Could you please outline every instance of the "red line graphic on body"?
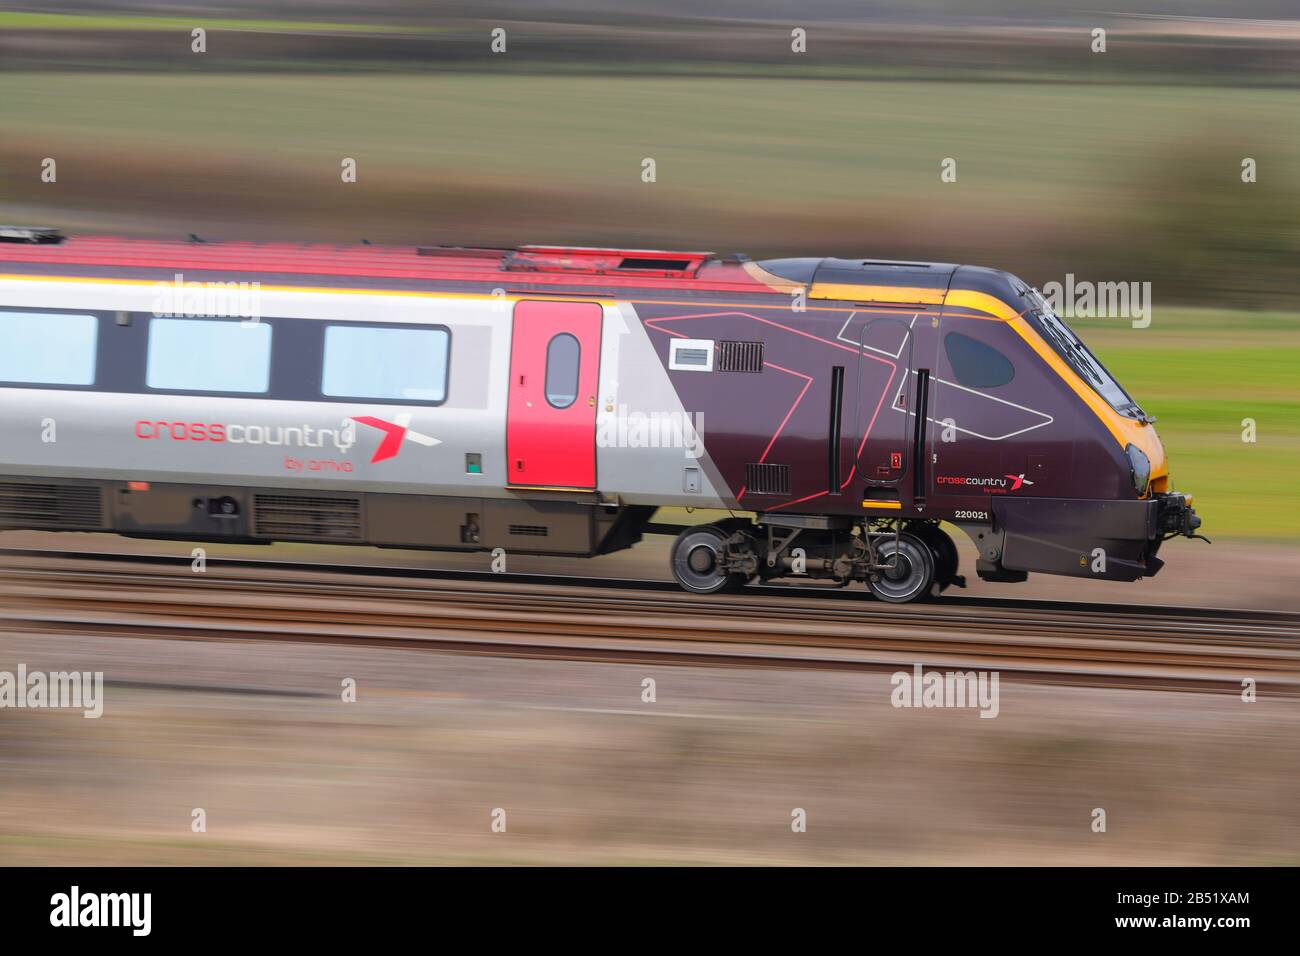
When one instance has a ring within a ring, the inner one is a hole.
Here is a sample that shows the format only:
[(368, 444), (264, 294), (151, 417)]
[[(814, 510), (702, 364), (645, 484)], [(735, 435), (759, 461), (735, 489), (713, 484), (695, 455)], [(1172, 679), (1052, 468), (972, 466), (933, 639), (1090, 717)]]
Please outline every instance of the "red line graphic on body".
[(385, 434), (369, 462), (374, 463), (398, 456), (404, 438), (429, 447), (442, 443), (438, 440), (409, 428), (412, 415), (408, 413), (401, 413), (391, 422), (371, 416), (352, 416), (352, 420), (365, 425), (379, 429)]

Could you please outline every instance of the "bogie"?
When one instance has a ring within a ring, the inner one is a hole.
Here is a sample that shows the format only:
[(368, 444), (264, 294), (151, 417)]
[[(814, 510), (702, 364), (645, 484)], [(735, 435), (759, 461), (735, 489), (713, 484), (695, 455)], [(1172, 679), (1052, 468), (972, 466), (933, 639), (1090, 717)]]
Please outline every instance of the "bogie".
[(876, 597), (895, 604), (924, 599), (956, 580), (956, 550), (949, 538), (934, 525), (914, 523), (905, 531), (895, 524), (837, 528), (798, 528), (755, 525), (738, 519), (682, 530), (672, 549), (671, 564), (675, 580), (688, 591), (704, 594), (740, 587), (757, 577), (765, 581), (781, 579), (829, 579), (842, 586), (856, 581), (866, 583)]

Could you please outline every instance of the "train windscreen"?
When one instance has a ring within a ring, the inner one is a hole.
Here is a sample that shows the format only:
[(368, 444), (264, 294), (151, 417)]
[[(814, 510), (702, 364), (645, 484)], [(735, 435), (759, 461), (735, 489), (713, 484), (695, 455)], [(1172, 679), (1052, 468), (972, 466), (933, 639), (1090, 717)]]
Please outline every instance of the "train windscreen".
[(1143, 419), (1147, 417), (1143, 411), (1066, 323), (1054, 311), (1038, 290), (1030, 288), (1023, 292), (1031, 307), (1025, 311), (1024, 317), (1045, 342), (1090, 386), (1117, 411), (1128, 417)]

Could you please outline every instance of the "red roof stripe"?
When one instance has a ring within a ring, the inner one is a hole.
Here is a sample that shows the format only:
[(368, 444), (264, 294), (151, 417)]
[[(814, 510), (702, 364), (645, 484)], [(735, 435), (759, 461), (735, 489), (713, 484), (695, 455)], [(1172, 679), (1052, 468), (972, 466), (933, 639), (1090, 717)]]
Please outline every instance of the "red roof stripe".
[(734, 262), (707, 261), (695, 277), (687, 278), (571, 272), (504, 271), (500, 265), (512, 250), (474, 250), (440, 254), (434, 249), (420, 255), (414, 247), (285, 243), (164, 241), (110, 237), (73, 237), (57, 245), (0, 243), (0, 265), (47, 264), (68, 267), (72, 275), (77, 267), (106, 267), (127, 270), (201, 271), (227, 273), (339, 276), (492, 284), (499, 287), (544, 286), (590, 287), (594, 290), (629, 288), (689, 288), (703, 291), (764, 292), (769, 290)]

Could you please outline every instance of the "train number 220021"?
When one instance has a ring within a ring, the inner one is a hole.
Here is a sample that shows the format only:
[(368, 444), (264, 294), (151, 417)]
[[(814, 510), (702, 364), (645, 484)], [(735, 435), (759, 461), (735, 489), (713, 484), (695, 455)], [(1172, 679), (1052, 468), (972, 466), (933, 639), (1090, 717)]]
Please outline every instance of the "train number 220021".
[(984, 521), (988, 521), (988, 513), (979, 511), (969, 510), (959, 510), (955, 512), (955, 520), (967, 519)]

